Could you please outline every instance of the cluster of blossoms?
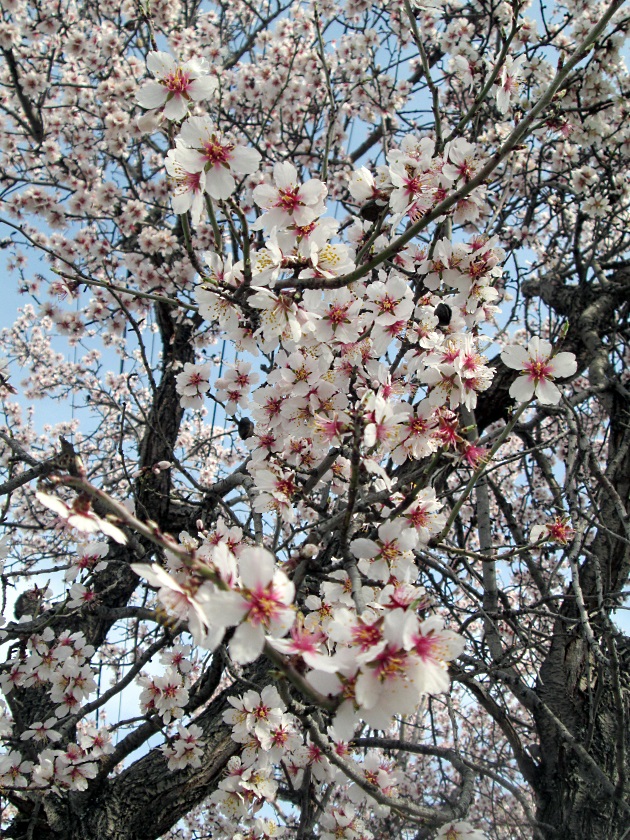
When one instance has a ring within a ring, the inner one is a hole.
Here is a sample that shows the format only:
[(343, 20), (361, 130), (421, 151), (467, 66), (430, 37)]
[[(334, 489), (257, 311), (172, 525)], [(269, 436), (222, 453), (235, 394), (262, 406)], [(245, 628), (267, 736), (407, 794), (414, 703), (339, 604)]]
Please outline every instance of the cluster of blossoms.
[(56, 636), (50, 627), (45, 627), (41, 633), (32, 634), (28, 638), (24, 655), (17, 659), (11, 669), (0, 676), (0, 689), (7, 695), (14, 687), (46, 687), (56, 708), (55, 712), (57, 719), (62, 719), (79, 710), (82, 702), (96, 689), (92, 668), (87, 662), (94, 653), (94, 648), (86, 643), (84, 635), (80, 632)]
[[(229, 697), (232, 708), (223, 714), (224, 721), (232, 727), (232, 739), (243, 746), (240, 757), (230, 760), (228, 776), (210, 798), (235, 831), (237, 827), (242, 831), (252, 830), (256, 821), (252, 815), (266, 800), (273, 803), (278, 783), (271, 777), (273, 767), (281, 763), (285, 780), (298, 791), (308, 771), (308, 778), (320, 784), (333, 785), (335, 790), (334, 800), (322, 818), (322, 836), (329, 839), (370, 840), (374, 837), (362, 816), (366, 805), (380, 815), (386, 815), (390, 808), (355, 781), (349, 784), (344, 773), (311, 738), (297, 717), (287, 712), (285, 704), (275, 687), (268, 686), (260, 692), (249, 690), (242, 696)], [(381, 797), (397, 797), (407, 781), (404, 773), (385, 757), (374, 754), (361, 754), (342, 738), (335, 727), (329, 728), (330, 756), (337, 757), (350, 766), (357, 779), (370, 784)], [(485, 835), (465, 822), (455, 822), (444, 825), (435, 836), (447, 840), (484, 840)]]
[[(297, 790), (303, 782), (306, 773), (317, 783), (343, 785), (346, 779), (304, 731), (301, 722), (287, 710), (276, 688), (268, 686), (260, 693), (251, 690), (241, 697), (229, 697), (232, 709), (224, 713), (224, 721), (232, 727), (232, 738), (244, 747), (239, 759), (232, 759), (229, 776), (211, 798), (213, 802), (227, 818), (238, 820), (241, 827), (252, 824), (251, 812), (261, 805), (263, 800), (273, 801), (277, 785), (270, 776), (274, 765), (281, 761), (290, 785)], [(360, 787), (353, 785), (348, 788), (339, 788), (335, 804), (322, 823), (327, 837), (372, 839), (373, 835), (366, 828), (357, 811), (357, 806), (370, 798)], [(356, 769), (360, 776), (375, 784), (385, 793), (394, 793), (397, 775), (382, 762), (374, 766), (373, 756), (356, 762)], [(331, 730), (336, 753), (348, 759), (350, 752), (348, 746)]]
[(202, 731), (200, 727), (194, 724), (185, 727), (181, 725), (177, 725), (177, 734), (166, 744), (162, 746), (162, 752), (168, 758), (168, 770), (180, 770), (189, 767), (197, 768), (201, 766), (204, 742), (201, 737)]
[[(19, 750), (15, 749), (0, 757), (0, 785), (12, 787), (85, 790), (89, 780), (97, 776), (99, 759), (113, 751), (108, 729), (82, 724), (78, 743), (68, 742), (61, 750), (48, 745), (61, 741), (68, 718), (79, 711), (84, 700), (97, 689), (93, 671), (88, 662), (95, 650), (87, 644), (82, 633), (64, 633), (57, 637), (49, 626), (41, 631), (28, 636), (23, 652), (11, 669), (0, 676), (0, 690), (9, 697), (15, 688), (44, 688), (55, 708), (55, 716), (42, 721), (33, 721), (28, 729), (21, 732), (21, 740), (29, 743), (29, 756), (36, 748), (38, 761), (24, 760)], [(28, 621), (32, 616), (24, 615), (23, 620)]]
[[(449, 690), (448, 664), (463, 650), (463, 638), (445, 628), (419, 585), (418, 551), (441, 535), (447, 519), (433, 489), (405, 487), (403, 467), (440, 453), (473, 469), (484, 460), (484, 450), (469, 440), (460, 422), (460, 409), (474, 410), (478, 395), (490, 387), (493, 372), (482, 352), (479, 330), (498, 313), (496, 283), (506, 256), (493, 236), (455, 243), (448, 232), (426, 249), (407, 244), (367, 271), (362, 268), (394, 244), (402, 227), (419, 223), (476, 176), (484, 162), (477, 147), (459, 138), (437, 151), (433, 137), (408, 135), (374, 172), (362, 166), (334, 193), (353, 200), (365, 212), (344, 228), (347, 242), (339, 241), (342, 224), (324, 215), (331, 184), (315, 178), (304, 182), (288, 160), (260, 172), (261, 155), (208, 116), (190, 115), (198, 102), (211, 99), (219, 85), (203, 58), (179, 62), (164, 52), (149, 53), (148, 67), (155, 78), (144, 85), (135, 100), (151, 112), (138, 122), (140, 130), (153, 131), (166, 119), (178, 124), (166, 160), (173, 210), (201, 228), (205, 214), (213, 221), (213, 236), (206, 235), (205, 271), (195, 292), (201, 316), (247, 355), (274, 360), (263, 386), (250, 361), (239, 361), (212, 384), (227, 413), (251, 411), (247, 489), (254, 517), (277, 516), (278, 530), (296, 521), (312, 522), (313, 493), (343, 499), (360, 473), (363, 493), (377, 495), (382, 522), (357, 511), (350, 520), (345, 555), (330, 558), (331, 570), (317, 592), (300, 601), (293, 582), (272, 553), (221, 522), (199, 540), (180, 535), (190, 560), (166, 553), (166, 567), (134, 564), (133, 569), (158, 590), (158, 599), (201, 647), (214, 651), (232, 627), (228, 653), (236, 664), (252, 663), (264, 650), (276, 652), (334, 712), (330, 741), (349, 760), (347, 745), (362, 724), (386, 730), (394, 714), (412, 714), (422, 696)], [(251, 815), (277, 792), (272, 763), (282, 761), (296, 790), (307, 771), (320, 783), (334, 782), (342, 777), (272, 688), (235, 698), (225, 719), (243, 750), (212, 799), (226, 816), (246, 820), (247, 838), (279, 836), (282, 830)], [(49, 684), (57, 716), (33, 724), (32, 737), (43, 742), (60, 740), (55, 724), (77, 710), (95, 686), (87, 659), (93, 652), (80, 641), (55, 640), (45, 631), (29, 638), (25, 654), (0, 680), (3, 690)], [(35, 767), (15, 750), (1, 760), (0, 783), (23, 787), (32, 772), (33, 784), (82, 790), (97, 773), (97, 759), (112, 750), (101, 730), (87, 730), (64, 750), (44, 749)], [(514, 399), (556, 404), (561, 396), (552, 380), (575, 373), (575, 359), (534, 338), (528, 349), (509, 347), (501, 356), (507, 366), (523, 372), (509, 390)], [(172, 650), (162, 676), (140, 676), (142, 713), (159, 716), (167, 727), (185, 717), (193, 675), (188, 648)], [(352, 786), (321, 819), (321, 838), (371, 838), (358, 811), (367, 794)], [(96, 515), (81, 495), (70, 505), (45, 492), (37, 498), (70, 526), (87, 533), (102, 532), (121, 544), (126, 537), (112, 522)], [(105, 568), (107, 546), (90, 542), (64, 576), (72, 583), (66, 607), (75, 611), (89, 606), (94, 596), (86, 577)], [(199, 726), (178, 724), (162, 750), (172, 771), (200, 766), (204, 742)], [(213, 379), (211, 363), (186, 363), (175, 376), (183, 408), (201, 409)], [(143, 203), (129, 201), (118, 219), (120, 231), (136, 235), (146, 252), (171, 254), (174, 243), (171, 234), (139, 229)], [(443, 227), (478, 224), (488, 212), (484, 186), (477, 186), (442, 214)], [(506, 56), (495, 83), (496, 105), (503, 115), (513, 104), (526, 59)], [(369, 757), (353, 763), (385, 796), (396, 790), (396, 772)], [(217, 230), (227, 230), (235, 218), (260, 236), (256, 242), (243, 230), (241, 259), (224, 254)], [(114, 185), (101, 185), (90, 194), (77, 188), (71, 206), (111, 204), (119, 192)], [(127, 255), (125, 265), (147, 289), (158, 288), (162, 278), (156, 267)], [(53, 205), (37, 190), (21, 196), (18, 213), (38, 207), (52, 225), (59, 220)], [(465, 822), (445, 825), (437, 835), (452, 840), (482, 837)], [(566, 544), (572, 530), (560, 520), (531, 534)], [(472, 87), (478, 56), (457, 54), (454, 69)], [(77, 336), (83, 327), (79, 317), (49, 310), (60, 331)], [(77, 237), (76, 248), (108, 250), (93, 232)], [(345, 107), (370, 118), (368, 95)], [(244, 70), (237, 77), (238, 96), (252, 97)], [(317, 554), (316, 543), (305, 543), (300, 556), (312, 560)], [(395, 86), (383, 78), (385, 96), (396, 105)], [(190, 271), (175, 262), (173, 272), (193, 284)], [(365, 33), (363, 48), (378, 48), (375, 34)], [(107, 308), (95, 303), (89, 316), (103, 318)], [(240, 183), (247, 199), (238, 206), (234, 198)], [(357, 61), (356, 46), (347, 45), (346, 60)], [(298, 101), (300, 91), (287, 83), (288, 94)], [(602, 204), (585, 211), (602, 215)]]
[[(200, 314), (250, 355), (274, 352), (274, 366), (264, 385), (253, 391), (258, 379), (249, 362), (240, 362), (217, 381), (218, 398), (225, 401), (226, 411), (249, 408), (256, 432), (247, 439), (253, 455), (248, 467), (256, 490), (255, 509), (262, 513), (273, 508), (287, 523), (294, 520), (304, 476), (324, 461), (331, 447), (348, 445), (362, 426), (362, 464), (378, 479), (378, 463), (390, 456), (397, 465), (445, 449), (471, 463), (481, 455), (458, 430), (457, 407), (475, 408), (477, 395), (489, 387), (493, 376), (473, 331), (497, 312), (495, 282), (505, 255), (494, 240), (479, 238), (457, 245), (440, 239), (430, 254), (410, 246), (398, 250), (392, 268), (376, 270), (371, 281), (335, 282), (356, 269), (355, 252), (368, 246), (367, 258), (388, 247), (403, 216), (418, 219), (474, 174), (478, 165), (474, 147), (464, 141), (454, 141), (438, 156), (430, 139), (410, 136), (388, 154), (389, 166), (381, 167), (376, 180), (365, 167), (349, 178), (349, 193), (358, 201), (372, 201), (395, 214), (386, 232), (370, 239), (370, 224), (356, 221), (347, 233), (353, 246), (331, 243), (340, 225), (324, 215), (326, 186), (315, 178), (301, 185), (292, 163), (275, 164), (271, 178), (253, 189), (252, 200), (263, 212), (252, 226), (268, 235), (264, 246), (250, 252), (248, 263), (210, 251), (204, 257), (209, 269), (196, 291)], [(177, 380), (183, 406), (199, 405), (203, 391), (209, 389), (209, 366), (188, 364)], [(311, 490), (332, 481), (333, 492), (342, 493), (348, 488), (350, 460), (341, 453)], [(483, 204), (483, 192), (479, 187), (454, 207), (454, 220), (475, 220)], [(401, 359), (393, 369), (387, 358)], [(236, 301), (246, 297), (246, 309)]]
[[(166, 160), (175, 213), (190, 214), (196, 226), (207, 211), (214, 226), (214, 249), (204, 254), (205, 270), (195, 291), (200, 315), (253, 361), (239, 360), (213, 383), (212, 363), (187, 363), (175, 375), (182, 408), (201, 409), (211, 385), (228, 413), (249, 411), (248, 444), (248, 493), (255, 516), (277, 515), (279, 523), (310, 520), (310, 496), (325, 487), (332, 498), (345, 496), (360, 469), (364, 493), (379, 493), (382, 522), (351, 519), (346, 557), (331, 558), (332, 568), (318, 591), (297, 602), (294, 584), (269, 550), (243, 539), (242, 532), (219, 521), (214, 532), (179, 536), (189, 556), (166, 552), (166, 566), (135, 564), (131, 567), (157, 590), (158, 599), (196, 644), (213, 652), (231, 629), (228, 652), (238, 666), (254, 662), (265, 650), (301, 675), (302, 687), (331, 711), (330, 744), (387, 797), (400, 781), (394, 769), (352, 756), (347, 745), (363, 725), (386, 731), (396, 714), (414, 714), (423, 695), (449, 691), (448, 664), (463, 652), (464, 640), (432, 613), (425, 591), (419, 585), (418, 550), (442, 533), (446, 521), (433, 488), (408, 489), (383, 468), (388, 460), (398, 468), (440, 453), (476, 468), (486, 453), (460, 427), (460, 409), (474, 410), (478, 395), (491, 386), (493, 372), (480, 348), (480, 328), (498, 313), (496, 283), (506, 256), (495, 238), (477, 236), (461, 243), (443, 235), (427, 250), (411, 244), (391, 249), (402, 226), (417, 224), (473, 179), (482, 166), (475, 146), (460, 138), (438, 151), (431, 137), (406, 136), (374, 172), (362, 167), (347, 177), (347, 196), (366, 212), (346, 227), (347, 244), (339, 241), (340, 223), (325, 215), (328, 186), (316, 177), (303, 183), (295, 166), (286, 160), (260, 173), (261, 155), (222, 130), (210, 116), (189, 116), (190, 103), (212, 96), (216, 84), (200, 61), (181, 64), (158, 52), (149, 63), (156, 78), (142, 89), (137, 101), (180, 126)], [(281, 761), (296, 789), (306, 770), (322, 784), (343, 776), (272, 687), (234, 699), (225, 719), (242, 749), (212, 799), (226, 818), (254, 822), (257, 807), (275, 797), (274, 763)], [(139, 676), (141, 711), (177, 728), (162, 748), (170, 769), (198, 768), (203, 755), (203, 732), (196, 724), (182, 725), (190, 698), (192, 666), (182, 648), (159, 677)], [(557, 402), (560, 394), (550, 380), (574, 374), (576, 365), (569, 353), (553, 354), (551, 344), (534, 339), (527, 350), (512, 346), (503, 352), (504, 363), (523, 372), (510, 391), (515, 398)], [(224, 255), (217, 231), (243, 212), (231, 202), (240, 180), (245, 182), (258, 217), (248, 227), (261, 235), (240, 258)], [(93, 687), (90, 675), (69, 656), (49, 677), (59, 718), (73, 712)], [(370, 837), (356, 810), (369, 794), (354, 784), (323, 820), (321, 827), (335, 837)], [(71, 506), (40, 492), (39, 499), (77, 529), (104, 532), (121, 543), (125, 537), (111, 522), (98, 518), (80, 498)], [(483, 185), (461, 195), (442, 216), (457, 225), (475, 224), (487, 211)], [(66, 579), (100, 568), (105, 552), (85, 549)], [(89, 604), (92, 594), (85, 582), (73, 582), (68, 607), (77, 609)], [(505, 63), (498, 107), (504, 110), (519, 68)], [(48, 749), (44, 762), (58, 784), (67, 757)], [(261, 387), (253, 359), (273, 356), (272, 368)], [(3, 680), (25, 686), (29, 672), (23, 661)], [(466, 836), (467, 823), (443, 828), (444, 837)], [(305, 559), (317, 556), (317, 545), (306, 542), (301, 550)], [(82, 745), (84, 776), (96, 773)], [(351, 580), (347, 562), (353, 562), (361, 584)], [(377, 259), (389, 248), (391, 261)]]
[[(227, 647), (233, 660), (242, 665), (256, 660), (267, 643), (289, 661), (300, 659), (300, 671), (306, 671), (306, 680), (320, 696), (334, 698), (338, 705), (333, 725), (340, 736), (349, 740), (362, 720), (376, 728), (387, 728), (395, 712), (413, 713), (422, 695), (449, 690), (448, 663), (463, 651), (463, 639), (445, 627), (438, 617), (421, 618), (428, 606), (425, 591), (413, 584), (417, 574), (411, 548), (417, 544), (421, 528), (426, 531), (441, 524), (436, 502), (425, 491), (423, 499), (416, 502), (411, 517), (421, 524), (418, 528), (387, 522), (379, 528), (378, 539), (357, 538), (349, 545), (369, 579), (384, 581), (378, 595), (365, 586), (366, 609), (358, 615), (346, 571), (332, 572), (334, 583), (324, 582), (319, 596), (309, 596), (305, 602), (306, 615), (297, 613), (294, 604), (295, 588), (269, 551), (261, 547), (241, 546), (237, 558), (223, 540), (213, 545), (206, 541), (195, 549), (193, 568), (176, 568), (170, 573), (158, 566), (133, 565), (135, 571), (157, 587), (160, 600), (180, 620), (186, 621), (196, 643), (213, 650), (221, 642), (228, 627), (237, 627)], [(181, 716), (188, 700), (187, 675), (173, 666), (161, 677), (139, 679), (144, 688), (140, 700), (144, 712), (158, 712), (166, 723)]]
[(97, 750), (96, 754), (91, 751), (86, 751), (80, 744), (70, 743), (63, 750), (43, 749), (39, 754), (37, 763), (22, 760), (21, 754), (14, 750), (0, 757), (0, 784), (9, 787), (34, 789), (43, 788), (59, 791), (64, 790), (82, 791), (87, 789), (88, 781), (98, 774), (98, 762), (91, 759), (98, 759), (103, 753)]
[(72, 581), (80, 575), (91, 575), (103, 570), (107, 566), (107, 562), (106, 558), (109, 551), (109, 545), (105, 542), (90, 541), (79, 543), (76, 548), (76, 557), (66, 571), (64, 577), (65, 581)]
[[(101, 759), (112, 754), (114, 750), (109, 731), (105, 728), (98, 728), (92, 725), (82, 725), (78, 743), (69, 742), (63, 749), (44, 748), (38, 755), (38, 762), (32, 767), (32, 784), (37, 787), (46, 788), (50, 790), (86, 790), (89, 781), (97, 776)], [(54, 739), (50, 736), (54, 733), (43, 725), (35, 730), (35, 724), (29, 733), (34, 732), (32, 737), (43, 740)], [(23, 733), (23, 738), (28, 733)]]
[[(153, 678), (143, 673), (138, 677), (137, 682), (142, 689), (139, 700), (143, 714), (151, 714), (160, 716), (164, 724), (169, 725), (183, 717), (189, 698), (189, 688), (196, 674), (196, 666), (190, 658), (191, 645), (176, 645), (168, 651), (162, 654), (161, 661), (165, 668), (165, 672)], [(191, 762), (198, 757), (198, 746), (197, 739), (200, 733), (195, 727), (185, 729), (178, 724), (178, 734), (170, 746), (165, 744), (165, 754), (171, 759), (183, 760), (188, 758)], [(172, 591), (169, 599), (167, 587), (163, 584), (159, 594), (166, 604), (173, 607), (178, 618), (185, 617), (176, 611), (178, 592)], [(171, 580), (166, 573), (162, 571), (162, 576)], [(191, 748), (186, 747), (187, 742)]]

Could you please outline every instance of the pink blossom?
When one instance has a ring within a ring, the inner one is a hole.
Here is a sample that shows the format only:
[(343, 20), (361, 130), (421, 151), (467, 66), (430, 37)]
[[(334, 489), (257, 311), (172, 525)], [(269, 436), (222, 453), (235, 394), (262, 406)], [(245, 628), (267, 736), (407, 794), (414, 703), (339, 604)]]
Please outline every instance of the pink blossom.
[(254, 173), (258, 168), (261, 158), (257, 151), (238, 144), (222, 134), (209, 117), (190, 117), (182, 126), (173, 158), (185, 171), (192, 173), (205, 172), (205, 190), (214, 199), (227, 199), (234, 191), (236, 187), (235, 175), (240, 176)]
[(473, 827), (469, 822), (462, 821), (452, 822), (442, 825), (436, 836), (436, 840), (487, 840), (485, 833)]
[(216, 79), (205, 75), (209, 68), (204, 59), (193, 59), (180, 64), (168, 53), (160, 52), (150, 52), (147, 58), (147, 67), (158, 80), (145, 82), (135, 97), (141, 106), (148, 109), (163, 109), (164, 116), (171, 120), (181, 120), (186, 116), (190, 102), (209, 98), (218, 86)]
[(186, 586), (180, 583), (159, 565), (131, 564), (132, 569), (152, 585), (158, 588), (158, 596), (166, 608), (179, 620), (188, 621), (190, 632), (196, 643), (212, 650), (219, 644), (224, 634), (225, 626), (216, 621), (212, 621), (212, 613), (208, 611), (207, 603), (212, 591), (209, 583), (200, 585), (192, 581)]
[(255, 660), (262, 652), (266, 634), (277, 637), (283, 637), (288, 633), (295, 619), (295, 612), (292, 605), (295, 593), (294, 585), (283, 572), (276, 567), (274, 554), (261, 547), (244, 548), (238, 559), (241, 582), (241, 587), (232, 591), (218, 591), (209, 597), (207, 607), (212, 615), (221, 615), (221, 622), (227, 626), (238, 625), (229, 647), (230, 653), (235, 661), (244, 664)]
[(336, 666), (324, 651), (323, 646), (327, 638), (325, 634), (319, 630), (313, 630), (304, 626), (303, 622), (299, 622), (292, 627), (288, 638), (282, 639), (270, 639), (270, 645), (286, 656), (300, 656), (308, 666), (322, 670), (327, 670)]
[(434, 694), (448, 691), (450, 684), (447, 668), (450, 661), (462, 653), (465, 645), (463, 638), (452, 631), (445, 629), (442, 619), (436, 616), (431, 617), (422, 622), (418, 621), (415, 615), (409, 612), (399, 615), (395, 612), (389, 615), (399, 623), (395, 631), (400, 634), (401, 643), (418, 658), (419, 668), (415, 675), (415, 684), (422, 693)]
[(166, 154), (165, 167), (170, 179), (171, 187), (171, 201), (174, 213), (183, 214), (190, 210), (193, 224), (198, 226), (204, 209), (203, 197), (206, 187), (206, 173), (202, 170), (198, 172), (188, 172), (176, 158), (177, 151), (172, 149)]
[(501, 113), (505, 114), (509, 109), (512, 97), (518, 90), (524, 62), (526, 57), (523, 54), (515, 59), (511, 55), (507, 55), (500, 74), (496, 94), (497, 105)]
[(561, 352), (554, 355), (551, 342), (533, 336), (526, 349), (519, 345), (512, 345), (505, 348), (501, 355), (502, 361), (509, 367), (524, 372), (511, 385), (509, 393), (516, 400), (527, 401), (535, 397), (543, 404), (558, 404), (562, 394), (553, 382), (556, 377), (570, 377), (577, 371), (577, 362), (574, 354), (567, 352)]
[(197, 409), (203, 407), (203, 398), (209, 387), (210, 374), (213, 364), (209, 362), (204, 364), (199, 364), (185, 363), (183, 371), (176, 376), (176, 387), (177, 391), (181, 396), (180, 402), (183, 407)]
[(378, 531), (378, 539), (374, 540), (361, 537), (351, 541), (350, 550), (359, 560), (359, 569), (370, 578), (387, 582), (392, 575), (397, 577), (402, 576), (405, 567), (404, 560), (411, 558), (410, 551), (416, 544), (417, 536), (413, 529), (401, 527), (400, 521), (390, 520), (379, 526)]
[(255, 203), (265, 211), (254, 227), (261, 227), (268, 231), (276, 227), (284, 228), (292, 224), (303, 226), (310, 224), (326, 210), (323, 200), (327, 193), (327, 188), (320, 180), (313, 179), (302, 185), (298, 184), (297, 171), (290, 162), (275, 163), (273, 171), (275, 186), (264, 184), (257, 186), (253, 193)]

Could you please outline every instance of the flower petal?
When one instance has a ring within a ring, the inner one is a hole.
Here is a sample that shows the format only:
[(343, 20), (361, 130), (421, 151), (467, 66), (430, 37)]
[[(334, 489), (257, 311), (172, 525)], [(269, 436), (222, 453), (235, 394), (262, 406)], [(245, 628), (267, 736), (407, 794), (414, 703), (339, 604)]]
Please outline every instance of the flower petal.
[(509, 391), (509, 395), (516, 400), (523, 402), (530, 400), (534, 394), (534, 386), (532, 381), (529, 376), (520, 376), (512, 384)]
[(137, 91), (136, 100), (143, 108), (152, 109), (162, 106), (166, 100), (168, 92), (164, 86), (154, 81), (149, 81), (143, 85), (141, 89)]
[(156, 76), (163, 77), (175, 71), (177, 65), (174, 57), (168, 53), (161, 51), (151, 51), (147, 57), (147, 67), (150, 72)]
[(536, 397), (541, 404), (545, 404), (556, 405), (560, 401), (561, 393), (557, 387), (549, 380), (540, 380), (537, 384), (535, 389)]
[(575, 355), (569, 352), (560, 352), (549, 361), (549, 367), (553, 376), (563, 378), (573, 375), (577, 369), (577, 361)]
[(254, 627), (251, 623), (245, 622), (238, 627), (232, 639), (229, 644), (229, 651), (232, 658), (236, 663), (245, 664), (255, 661), (262, 652), (264, 645), (264, 632), (262, 626)]
[(242, 582), (245, 587), (252, 590), (261, 586), (265, 586), (272, 580), (275, 569), (275, 558), (272, 553), (261, 547), (256, 546), (243, 549), (239, 556), (239, 569)]
[(504, 364), (512, 369), (523, 370), (525, 366), (530, 360), (530, 356), (526, 349), (519, 345), (511, 345), (504, 348), (501, 354), (501, 358)]
[(182, 95), (174, 95), (171, 99), (167, 101), (164, 107), (164, 114), (167, 119), (175, 121), (183, 119), (186, 115), (188, 111), (188, 104)]

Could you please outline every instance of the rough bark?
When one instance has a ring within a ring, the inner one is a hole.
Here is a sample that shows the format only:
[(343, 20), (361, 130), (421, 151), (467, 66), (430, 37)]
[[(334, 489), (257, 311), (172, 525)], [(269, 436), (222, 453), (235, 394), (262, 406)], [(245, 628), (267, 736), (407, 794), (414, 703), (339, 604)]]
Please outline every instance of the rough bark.
[[(627, 292), (627, 271), (614, 276), (608, 294), (563, 288), (554, 290), (552, 284), (540, 289), (542, 296), (577, 325), (568, 338), (577, 353), (583, 368), (589, 369), (591, 384), (607, 388), (601, 397), (610, 421), (607, 466), (598, 483), (597, 503), (598, 533), (579, 561), (579, 582), (589, 620), (604, 661), (597, 659), (582, 629), (579, 611), (570, 588), (554, 626), (553, 639), (539, 675), (536, 691), (543, 705), (534, 714), (541, 745), (540, 777), (536, 788), (539, 818), (545, 839), (564, 836), (585, 840), (618, 840), (625, 836), (630, 822), (630, 680), (630, 640), (616, 632), (609, 615), (619, 602), (617, 594), (627, 586), (630, 560), (627, 526), (630, 516), (630, 401), (614, 372), (603, 337), (616, 331), (616, 312)], [(568, 739), (548, 714), (549, 710), (575, 741)]]

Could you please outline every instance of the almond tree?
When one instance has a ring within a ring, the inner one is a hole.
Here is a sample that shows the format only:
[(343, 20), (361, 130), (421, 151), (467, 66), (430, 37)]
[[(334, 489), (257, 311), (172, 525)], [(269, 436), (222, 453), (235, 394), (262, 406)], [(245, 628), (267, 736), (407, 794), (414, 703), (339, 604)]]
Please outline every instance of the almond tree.
[(623, 55), (630, 19), (623, 3), (495, 4), (470, 0), (293, 2), (4, 0), (0, 25), (3, 249), (25, 304), (0, 336), (3, 663), (0, 667), (0, 791), (3, 835), (16, 840), (149, 840), (153, 838), (537, 838), (624, 838), (629, 821), (628, 639), (618, 625), (630, 571), (630, 440), (628, 374), (630, 88)]

